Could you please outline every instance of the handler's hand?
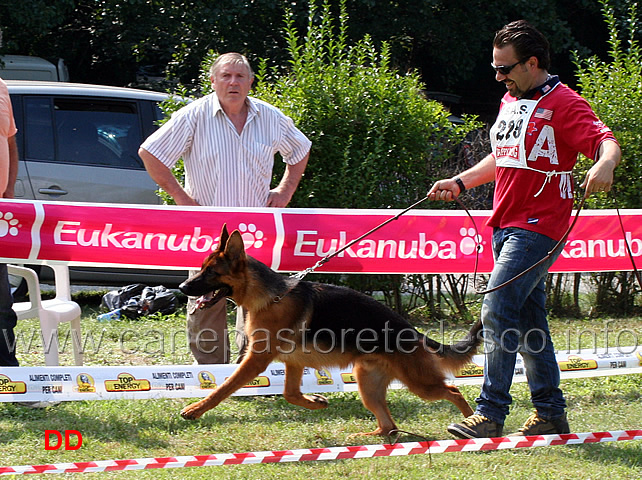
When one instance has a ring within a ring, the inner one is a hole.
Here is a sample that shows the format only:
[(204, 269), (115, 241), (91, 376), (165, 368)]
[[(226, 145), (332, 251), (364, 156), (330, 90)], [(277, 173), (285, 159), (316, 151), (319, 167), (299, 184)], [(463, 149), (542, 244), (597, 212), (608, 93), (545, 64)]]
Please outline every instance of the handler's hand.
[(444, 179), (436, 182), (432, 187), (427, 194), (428, 199), (435, 201), (439, 200), (444, 201), (451, 201), (455, 199), (460, 193), (460, 188), (457, 184), (453, 179)]
[(584, 182), (579, 186), (585, 190), (584, 198), (588, 198), (592, 193), (599, 192), (610, 192), (613, 181), (613, 172), (616, 165), (610, 161), (602, 161), (594, 164), (588, 172)]
[(600, 147), (597, 155), (598, 159), (590, 169), (584, 181), (580, 187), (585, 189), (585, 193), (584, 197), (587, 198), (591, 193), (605, 191), (606, 192), (610, 191), (614, 177), (614, 170), (621, 160), (621, 151), (619, 145), (614, 140), (605, 140)]

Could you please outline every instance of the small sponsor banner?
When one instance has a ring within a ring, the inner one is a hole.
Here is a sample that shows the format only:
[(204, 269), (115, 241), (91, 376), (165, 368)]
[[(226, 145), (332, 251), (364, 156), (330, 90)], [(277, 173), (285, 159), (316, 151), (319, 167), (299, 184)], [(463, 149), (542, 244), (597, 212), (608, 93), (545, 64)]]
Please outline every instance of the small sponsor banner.
[[(0, 402), (7, 401), (90, 400), (205, 397), (234, 373), (238, 365), (234, 364), (216, 365), (92, 366), (5, 367), (0, 375)], [(566, 374), (599, 376), (604, 375), (638, 373), (642, 372), (642, 346), (583, 350), (578, 352), (558, 353), (557, 359), (563, 379)], [(300, 390), (305, 393), (325, 393), (357, 390), (357, 383), (351, 367), (343, 369), (335, 368), (316, 369), (307, 367), (304, 371)], [(285, 383), (286, 366), (281, 363), (271, 363), (265, 371), (233, 394), (237, 396), (249, 396), (282, 394)], [(483, 381), (484, 355), (475, 355), (470, 363), (448, 381), (457, 384), (479, 384)], [(525, 373), (522, 356), (518, 355), (514, 373), (514, 382), (525, 381)], [(391, 384), (391, 388), (404, 388), (400, 382), (396, 381)]]

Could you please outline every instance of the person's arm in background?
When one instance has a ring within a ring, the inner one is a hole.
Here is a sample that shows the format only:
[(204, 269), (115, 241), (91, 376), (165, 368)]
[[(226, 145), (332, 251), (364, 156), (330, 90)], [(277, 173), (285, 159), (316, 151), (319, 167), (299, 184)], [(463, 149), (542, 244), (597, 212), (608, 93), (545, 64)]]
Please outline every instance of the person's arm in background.
[(8, 181), (7, 186), (4, 192), (2, 193), (1, 198), (6, 198), (10, 199), (14, 198), (15, 190), (15, 185), (17, 177), (18, 169), (18, 152), (17, 143), (15, 135), (8, 138), (9, 154), (9, 160)]
[(176, 179), (170, 169), (166, 166), (155, 156), (143, 148), (140, 148), (138, 153), (144, 163), (146, 169), (151, 178), (168, 194), (173, 198), (177, 205), (186, 206), (197, 206), (199, 205), (193, 198), (188, 195), (180, 184)]
[(309, 152), (302, 160), (293, 165), (287, 164), (284, 174), (278, 186), (271, 190), (269, 194), (266, 207), (286, 207), (290, 201), (299, 184), (307, 165), (309, 157)]

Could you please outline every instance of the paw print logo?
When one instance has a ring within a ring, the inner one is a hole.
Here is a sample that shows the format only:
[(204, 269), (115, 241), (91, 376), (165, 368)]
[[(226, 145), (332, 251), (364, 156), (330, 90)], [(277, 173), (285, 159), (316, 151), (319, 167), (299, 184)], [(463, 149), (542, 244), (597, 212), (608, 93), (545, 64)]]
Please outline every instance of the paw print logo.
[(8, 235), (17, 236), (19, 231), (20, 225), (18, 219), (14, 218), (13, 213), (9, 212), (6, 213), (0, 212), (0, 238), (4, 237)]
[(465, 255), (469, 255), (475, 252), (478, 244), (479, 246), (479, 253), (483, 252), (482, 237), (475, 232), (477, 231), (473, 228), (468, 228), (462, 227), (460, 230), (460, 235), (463, 237), (460, 243), (459, 247), (461, 252)]
[(263, 232), (257, 229), (256, 225), (252, 224), (239, 223), (238, 229), (243, 239), (245, 248), (249, 248), (252, 247), (257, 249), (262, 247), (264, 242), (265, 237)]

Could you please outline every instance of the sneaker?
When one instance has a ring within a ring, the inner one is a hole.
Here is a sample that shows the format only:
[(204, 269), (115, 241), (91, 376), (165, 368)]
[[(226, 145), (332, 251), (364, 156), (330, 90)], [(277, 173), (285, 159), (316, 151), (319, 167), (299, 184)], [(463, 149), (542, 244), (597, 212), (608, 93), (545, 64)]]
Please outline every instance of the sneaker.
[(495, 422), (479, 414), (473, 414), (465, 419), (460, 423), (455, 423), (448, 426), (447, 431), (457, 437), (464, 439), (481, 438), (488, 438), (501, 437), (502, 435), (503, 425)]
[(565, 434), (570, 433), (570, 430), (566, 413), (565, 413), (560, 417), (548, 420), (541, 417), (535, 411), (527, 420), (521, 429), (517, 432), (509, 435), (510, 436), (549, 435), (547, 434)]

